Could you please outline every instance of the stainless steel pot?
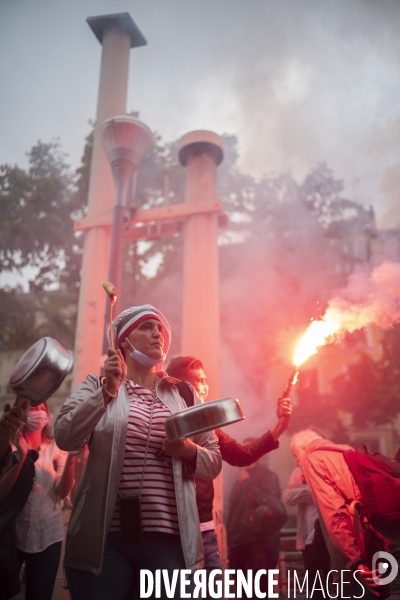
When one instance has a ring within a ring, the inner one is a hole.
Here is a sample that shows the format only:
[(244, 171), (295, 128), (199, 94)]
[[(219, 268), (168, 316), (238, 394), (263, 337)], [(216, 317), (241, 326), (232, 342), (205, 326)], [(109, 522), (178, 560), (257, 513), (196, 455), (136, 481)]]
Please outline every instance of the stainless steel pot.
[(73, 367), (74, 359), (73, 353), (67, 350), (58, 342), (54, 338), (48, 337), (44, 337), (31, 346), (23, 355), (16, 364), (11, 374), (9, 381), (9, 386), (17, 396), (27, 398), (32, 406), (37, 406), (49, 398), (59, 387)]
[(228, 397), (188, 408), (167, 418), (164, 423), (166, 434), (168, 440), (176, 440), (185, 438), (200, 433), (210, 431), (241, 420), (245, 418), (242, 409), (238, 400), (233, 398)]

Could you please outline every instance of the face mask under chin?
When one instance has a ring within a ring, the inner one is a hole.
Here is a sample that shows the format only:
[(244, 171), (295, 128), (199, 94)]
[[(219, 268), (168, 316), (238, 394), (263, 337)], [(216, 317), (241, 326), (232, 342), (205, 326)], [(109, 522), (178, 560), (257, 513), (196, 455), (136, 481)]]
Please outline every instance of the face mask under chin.
[(140, 364), (145, 367), (150, 368), (155, 366), (161, 362), (165, 361), (166, 356), (165, 352), (162, 357), (156, 358), (151, 358), (146, 355), (135, 349), (130, 341), (126, 337), (127, 343), (131, 346), (132, 350), (130, 356)]

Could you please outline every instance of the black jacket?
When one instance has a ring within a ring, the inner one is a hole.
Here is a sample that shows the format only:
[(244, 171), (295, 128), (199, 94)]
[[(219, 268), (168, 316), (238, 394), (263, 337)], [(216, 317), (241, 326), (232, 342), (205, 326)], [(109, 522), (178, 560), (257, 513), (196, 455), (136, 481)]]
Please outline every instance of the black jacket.
[[(222, 459), (233, 466), (243, 467), (251, 465), (265, 454), (279, 447), (279, 442), (273, 440), (270, 430), (255, 441), (245, 445), (240, 444), (220, 429), (215, 431), (218, 438)], [(196, 492), (196, 498), (199, 516), (200, 523), (211, 521), (213, 517), (213, 506), (214, 492), (213, 481), (195, 478)]]
[(231, 493), (227, 529), (228, 546), (232, 548), (250, 543), (274, 541), (279, 539), (279, 531), (287, 519), (286, 510), (280, 499), (281, 495), (279, 481), (277, 475), (265, 466), (260, 464), (248, 471), (249, 477), (241, 482), (237, 481), (234, 486)]

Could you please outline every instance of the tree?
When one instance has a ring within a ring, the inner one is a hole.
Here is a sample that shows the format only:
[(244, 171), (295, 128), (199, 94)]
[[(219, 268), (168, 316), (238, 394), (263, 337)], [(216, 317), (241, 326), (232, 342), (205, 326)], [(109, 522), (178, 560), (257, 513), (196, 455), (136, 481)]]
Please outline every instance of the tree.
[(18, 271), (27, 266), (38, 268), (38, 272), (31, 284), (33, 288), (47, 288), (51, 285), (62, 283), (77, 287), (79, 279), (80, 257), (79, 241), (75, 238), (73, 230), (73, 218), (83, 213), (83, 207), (80, 196), (73, 194), (73, 178), (69, 173), (58, 142), (54, 142), (46, 144), (39, 141), (28, 154), (29, 168), (25, 171), (15, 166), (4, 165), (0, 166), (0, 271)]
[(32, 302), (22, 302), (22, 295), (20, 289), (0, 289), (0, 350), (12, 350), (30, 346), (38, 339), (35, 324), (35, 311)]
[(351, 414), (353, 425), (357, 427), (366, 427), (394, 422), (400, 412), (399, 400), (400, 394), (400, 324), (396, 324), (393, 329), (383, 332), (382, 343), (382, 357), (377, 361), (364, 352), (360, 354), (360, 360), (355, 364), (349, 366), (345, 374), (338, 377), (334, 382), (333, 396), (335, 397), (338, 408)]
[[(327, 302), (336, 288), (343, 284), (347, 271), (343, 263), (339, 229), (337, 245), (332, 244), (333, 235), (332, 226), (340, 223), (344, 227), (355, 213), (365, 214), (365, 209), (340, 197), (343, 185), (324, 164), (319, 164), (302, 182), (297, 183), (289, 173), (265, 177), (259, 182), (249, 180), (233, 197), (237, 226), (246, 241), (238, 244), (224, 246), (221, 250), (221, 288), (223, 324), (231, 352), (247, 364), (236, 366), (244, 373), (249, 373), (255, 396), (265, 393), (269, 373), (279, 363), (287, 365), (289, 375), (294, 344), (308, 325), (311, 318), (317, 318), (324, 312)], [(236, 317), (240, 311), (240, 326)]]
[[(73, 177), (69, 172), (58, 142), (44, 143), (39, 141), (28, 154), (29, 166), (26, 171), (16, 166), (0, 165), (0, 271), (21, 271), (27, 267), (35, 268), (36, 274), (30, 282), (30, 296), (22, 295), (21, 290), (1, 289), (2, 300), (0, 346), (4, 348), (15, 348), (26, 347), (43, 335), (53, 335), (71, 345), (74, 337), (76, 309), (69, 310), (69, 316), (55, 326), (56, 314), (63, 315), (67, 296), (72, 306), (77, 303), (81, 257), (81, 240), (74, 235), (73, 219), (83, 214), (86, 200), (80, 192), (82, 186), (75, 186)], [(42, 292), (61, 285), (63, 294), (53, 292), (51, 304)], [(42, 320), (45, 313), (46, 327)]]

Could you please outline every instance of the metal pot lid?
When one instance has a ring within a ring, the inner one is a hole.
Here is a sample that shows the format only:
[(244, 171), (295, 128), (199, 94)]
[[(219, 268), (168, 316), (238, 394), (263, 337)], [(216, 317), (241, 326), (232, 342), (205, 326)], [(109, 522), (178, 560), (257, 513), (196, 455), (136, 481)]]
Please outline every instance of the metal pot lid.
[(18, 361), (13, 370), (10, 377), (9, 382), (10, 385), (16, 385), (28, 376), (35, 368), (44, 354), (47, 343), (47, 338), (42, 338), (32, 345), (22, 356)]
[(176, 440), (216, 429), (239, 421), (245, 418), (239, 400), (229, 397), (198, 405), (185, 409), (168, 417), (164, 422), (164, 426), (168, 440)]

